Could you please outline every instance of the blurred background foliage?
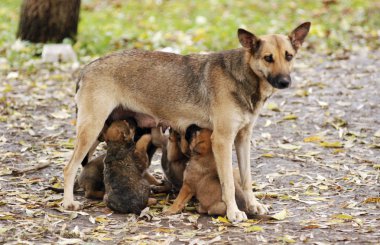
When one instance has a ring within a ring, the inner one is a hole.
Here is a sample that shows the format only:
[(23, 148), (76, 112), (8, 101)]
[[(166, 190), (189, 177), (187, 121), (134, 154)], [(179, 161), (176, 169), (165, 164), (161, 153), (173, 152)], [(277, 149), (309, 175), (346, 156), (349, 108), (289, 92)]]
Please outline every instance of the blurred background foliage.
[[(288, 33), (299, 24), (305, 21), (312, 21), (312, 27), (310, 35), (307, 39), (306, 47), (314, 52), (329, 54), (336, 52), (344, 52), (363, 48), (376, 49), (380, 47), (380, 1), (350, 0), (328, 0), (310, 1), (296, 0), (292, 1), (270, 0), (265, 1), (221, 0), (196, 0), (188, 1), (154, 0), (132, 0), (128, 1), (118, 0), (82, 0), (78, 37), (78, 41), (74, 44), (74, 48), (80, 57), (87, 56), (95, 57), (117, 50), (128, 48), (141, 48), (151, 50), (163, 49), (185, 54), (193, 52), (208, 51), (215, 51), (240, 47), (235, 34), (238, 27), (243, 27), (258, 35), (269, 33)], [(15, 41), (15, 35), (18, 23), (21, 0), (0, 0), (0, 56), (6, 57), (11, 61), (17, 61), (20, 57), (20, 51), (16, 54), (12, 51)], [(26, 56), (31, 54), (35, 56), (39, 55), (42, 45), (26, 45), (23, 49)]]

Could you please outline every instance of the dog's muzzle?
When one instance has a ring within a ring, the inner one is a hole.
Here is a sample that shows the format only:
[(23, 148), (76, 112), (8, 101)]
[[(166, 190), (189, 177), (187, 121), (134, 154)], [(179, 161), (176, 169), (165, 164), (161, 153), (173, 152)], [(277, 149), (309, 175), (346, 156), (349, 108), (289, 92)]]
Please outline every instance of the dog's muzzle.
[(267, 79), (270, 84), (275, 88), (279, 89), (283, 89), (288, 88), (291, 84), (291, 80), (290, 75), (281, 75), (281, 74), (273, 77), (269, 75)]

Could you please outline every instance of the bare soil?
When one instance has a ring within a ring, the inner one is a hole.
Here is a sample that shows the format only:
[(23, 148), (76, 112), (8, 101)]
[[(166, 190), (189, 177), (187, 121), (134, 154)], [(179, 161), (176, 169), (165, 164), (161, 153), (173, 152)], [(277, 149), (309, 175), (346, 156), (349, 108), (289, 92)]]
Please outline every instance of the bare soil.
[[(33, 59), (17, 70), (4, 66), (0, 70), (2, 96), (0, 100), (0, 243), (16, 244), (39, 243), (78, 244), (83, 243), (158, 244), (260, 244), (265, 243), (356, 244), (379, 243), (380, 239), (380, 93), (380, 52), (364, 51), (337, 56), (322, 56), (303, 52), (296, 62), (292, 88), (280, 91), (269, 100), (259, 119), (254, 131), (251, 163), (255, 190), (262, 202), (271, 206), (271, 214), (278, 214), (280, 220), (265, 222), (251, 220), (237, 224), (230, 224), (225, 218), (198, 215), (194, 209), (195, 202), (190, 203), (184, 213), (167, 217), (161, 215), (161, 210), (169, 205), (175, 196), (161, 195), (159, 204), (151, 208), (139, 217), (132, 215), (113, 214), (102, 202), (84, 199), (82, 192), (75, 196), (86, 205), (80, 212), (65, 212), (59, 205), (63, 195), (44, 189), (49, 186), (62, 187), (62, 171), (72, 152), (75, 129), (75, 109), (74, 98), (77, 67), (70, 64), (47, 65)], [(52, 163), (47, 167), (34, 172), (17, 175), (11, 173), (16, 169), (20, 170), (44, 163)], [(159, 174), (159, 153), (152, 163), (152, 170)]]

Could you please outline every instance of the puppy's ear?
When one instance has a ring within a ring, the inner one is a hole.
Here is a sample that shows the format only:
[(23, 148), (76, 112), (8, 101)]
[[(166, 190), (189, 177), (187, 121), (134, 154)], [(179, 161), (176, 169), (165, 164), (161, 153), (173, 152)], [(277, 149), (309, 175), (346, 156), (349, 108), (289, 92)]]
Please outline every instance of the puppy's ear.
[(310, 29), (311, 23), (309, 22), (305, 22), (293, 30), (289, 36), (291, 43), (293, 47), (296, 51), (300, 48)]
[(238, 30), (238, 38), (241, 45), (245, 48), (252, 51), (253, 53), (257, 51), (259, 48), (261, 44), (261, 43), (260, 39), (250, 32), (240, 28)]

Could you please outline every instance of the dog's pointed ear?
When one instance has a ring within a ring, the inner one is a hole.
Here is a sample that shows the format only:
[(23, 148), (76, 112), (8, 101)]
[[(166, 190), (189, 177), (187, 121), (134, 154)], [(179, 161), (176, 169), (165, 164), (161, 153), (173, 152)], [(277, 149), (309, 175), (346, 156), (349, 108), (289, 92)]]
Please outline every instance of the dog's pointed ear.
[(253, 51), (253, 52), (257, 51), (260, 45), (260, 39), (250, 32), (240, 28), (238, 30), (238, 38), (241, 45), (245, 48)]
[(311, 23), (309, 22), (305, 22), (293, 30), (289, 36), (291, 43), (293, 47), (296, 51), (300, 48), (310, 29)]

